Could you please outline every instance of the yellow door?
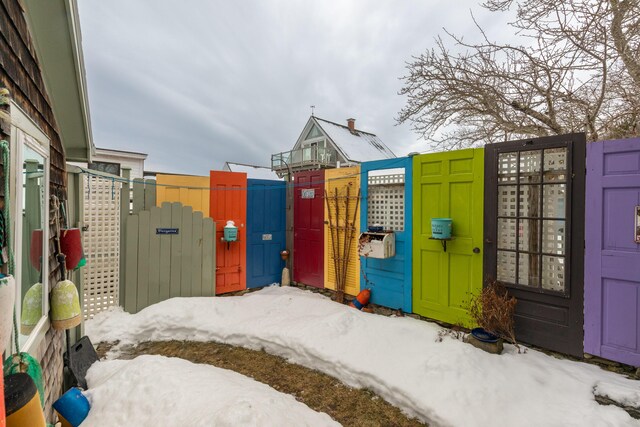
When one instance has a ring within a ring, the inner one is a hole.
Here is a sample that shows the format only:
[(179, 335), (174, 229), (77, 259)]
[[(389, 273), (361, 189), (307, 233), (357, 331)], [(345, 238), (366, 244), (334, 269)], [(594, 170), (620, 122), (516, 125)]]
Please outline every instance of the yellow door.
[[(332, 222), (340, 228), (331, 231), (329, 221), (329, 210), (325, 199), (325, 248), (324, 267), (325, 287), (336, 291), (336, 261), (334, 257), (334, 249), (338, 255), (344, 253), (345, 241), (349, 252), (349, 261), (346, 267), (345, 293), (356, 296), (359, 291), (360, 283), (360, 260), (358, 254), (358, 245), (360, 218), (360, 205), (357, 201), (358, 191), (360, 187), (360, 167), (350, 167), (349, 168), (327, 169), (325, 173), (325, 188), (328, 195)], [(336, 215), (336, 205), (335, 200), (336, 190), (338, 197), (338, 225), (335, 221)], [(346, 224), (355, 226), (353, 231), (344, 228)]]
[(156, 205), (161, 207), (163, 202), (179, 202), (186, 206), (191, 206), (194, 212), (198, 211), (203, 212), (203, 217), (209, 217), (209, 196), (210, 177), (182, 175), (158, 174), (156, 177), (157, 190), (156, 191)]

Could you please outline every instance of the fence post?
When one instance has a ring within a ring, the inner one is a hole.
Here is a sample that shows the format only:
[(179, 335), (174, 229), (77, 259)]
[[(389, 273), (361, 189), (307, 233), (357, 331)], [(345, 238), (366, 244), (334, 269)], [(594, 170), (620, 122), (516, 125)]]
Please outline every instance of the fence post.
[(151, 210), (152, 207), (156, 206), (156, 181), (151, 179), (144, 179), (145, 186), (144, 197), (144, 210)]
[(123, 167), (122, 170), (122, 176), (124, 179), (121, 189), (121, 198), (120, 225), (121, 229), (120, 248), (120, 270), (119, 275), (120, 279), (119, 288), (119, 303), (123, 308), (125, 305), (125, 287), (126, 283), (125, 279), (126, 261), (126, 253), (127, 219), (130, 213), (130, 205), (131, 201), (130, 186), (131, 169)]
[(133, 209), (132, 213), (137, 214), (141, 211), (145, 209), (144, 205), (145, 201), (144, 190), (145, 192), (144, 185), (144, 179), (140, 178), (133, 178)]
[[(67, 165), (67, 180), (68, 184), (67, 203), (68, 227), (76, 227), (80, 229), (82, 234), (83, 220), (83, 199), (84, 179), (88, 178), (75, 170), (71, 171)], [(72, 273), (72, 281), (76, 284), (80, 298), (80, 303), (83, 314), (85, 301), (84, 295), (83, 270), (77, 270)], [(73, 328), (70, 333), (70, 340), (71, 344), (75, 344), (84, 333), (84, 315), (80, 327)], [(81, 240), (84, 242), (84, 235)]]
[(289, 251), (289, 256), (286, 265), (290, 272), (290, 277), (293, 277), (294, 253), (294, 199), (295, 195), (294, 180), (292, 174), (289, 172), (286, 179), (286, 215), (285, 238), (286, 249)]

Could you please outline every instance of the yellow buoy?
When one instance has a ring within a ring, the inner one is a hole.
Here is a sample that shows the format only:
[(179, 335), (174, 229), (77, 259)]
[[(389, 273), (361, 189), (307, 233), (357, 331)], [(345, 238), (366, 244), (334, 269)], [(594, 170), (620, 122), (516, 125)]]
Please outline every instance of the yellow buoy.
[(31, 377), (25, 373), (15, 373), (4, 377), (5, 392), (6, 427), (46, 427), (45, 417), (40, 402), (40, 397), (35, 383)]

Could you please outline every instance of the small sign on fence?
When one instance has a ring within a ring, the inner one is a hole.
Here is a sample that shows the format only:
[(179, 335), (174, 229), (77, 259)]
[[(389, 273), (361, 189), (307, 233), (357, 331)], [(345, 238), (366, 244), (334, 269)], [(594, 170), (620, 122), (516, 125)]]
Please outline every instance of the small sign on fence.
[(302, 189), (301, 199), (311, 199), (315, 198), (315, 189)]
[(156, 234), (159, 235), (175, 235), (179, 234), (179, 228), (156, 228)]

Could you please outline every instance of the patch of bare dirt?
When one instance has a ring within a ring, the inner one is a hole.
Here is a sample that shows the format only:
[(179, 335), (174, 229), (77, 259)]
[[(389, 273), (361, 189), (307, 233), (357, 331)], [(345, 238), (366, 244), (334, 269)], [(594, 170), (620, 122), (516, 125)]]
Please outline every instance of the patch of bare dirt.
[[(363, 427), (384, 426), (425, 426), (421, 421), (407, 417), (398, 409), (367, 389), (354, 389), (327, 375), (299, 365), (288, 363), (285, 359), (263, 352), (212, 342), (196, 342), (171, 341), (167, 342), (145, 342), (134, 348), (124, 349), (121, 358), (132, 358), (142, 354), (160, 355), (171, 357), (178, 357), (195, 363), (206, 364), (232, 370), (266, 384), (281, 392), (289, 394), (316, 411), (326, 413), (345, 426)], [(109, 347), (102, 344), (98, 347), (98, 352), (104, 354)]]

